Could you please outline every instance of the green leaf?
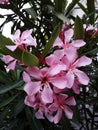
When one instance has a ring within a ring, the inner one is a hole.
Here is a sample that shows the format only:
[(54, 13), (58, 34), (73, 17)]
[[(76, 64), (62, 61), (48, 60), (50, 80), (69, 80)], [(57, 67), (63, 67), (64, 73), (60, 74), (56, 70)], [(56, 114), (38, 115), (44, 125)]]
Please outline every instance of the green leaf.
[(93, 55), (98, 53), (98, 47), (96, 47), (96, 48), (89, 51), (85, 53), (82, 54), (84, 55), (88, 55), (89, 54)]
[(9, 91), (22, 85), (23, 84), (23, 80), (19, 80), (21, 81), (17, 81), (11, 84), (6, 85), (4, 86), (0, 86), (0, 94), (3, 94)]
[(55, 6), (55, 11), (62, 13), (64, 13), (65, 8), (67, 3), (67, 0), (54, 0)]
[(64, 14), (59, 12), (54, 11), (54, 15), (62, 21), (64, 22), (62, 23), (68, 22), (68, 21)]
[(34, 130), (43, 130), (43, 128), (40, 122), (40, 120), (35, 119), (35, 115), (34, 114), (30, 109), (29, 107), (25, 107), (26, 115), (30, 125), (31, 125), (31, 129)]
[(94, 19), (95, 15), (94, 11), (95, 13), (95, 0), (87, 0), (87, 5), (88, 13), (91, 25), (92, 24), (94, 24)]
[(29, 14), (29, 16), (30, 14), (32, 18), (36, 20), (37, 20), (37, 15), (34, 9), (32, 8), (28, 8), (24, 10)]
[(82, 20), (81, 21), (80, 17), (77, 16), (75, 20), (75, 24), (74, 35), (74, 39), (84, 39), (84, 30)]
[(5, 100), (0, 103), (0, 108), (1, 108), (7, 105), (11, 102), (16, 98), (18, 94), (14, 95), (16, 96), (10, 97), (9, 98)]
[(39, 65), (39, 61), (37, 57), (34, 55), (26, 51), (24, 51), (22, 55), (22, 62), (27, 66), (38, 66)]
[(87, 14), (87, 9), (83, 6), (84, 5), (79, 2), (78, 4), (79, 6), (84, 12), (85, 13)]
[(76, 4), (79, 4), (77, 3), (81, 0), (72, 0), (72, 1), (69, 5), (66, 10), (66, 15), (68, 15), (72, 9), (73, 9)]
[(55, 40), (59, 34), (61, 28), (61, 24), (59, 23), (54, 29), (53, 33), (52, 33), (48, 43), (46, 44), (44, 49), (42, 53), (43, 56), (45, 57), (48, 53), (53, 45), (53, 44)]

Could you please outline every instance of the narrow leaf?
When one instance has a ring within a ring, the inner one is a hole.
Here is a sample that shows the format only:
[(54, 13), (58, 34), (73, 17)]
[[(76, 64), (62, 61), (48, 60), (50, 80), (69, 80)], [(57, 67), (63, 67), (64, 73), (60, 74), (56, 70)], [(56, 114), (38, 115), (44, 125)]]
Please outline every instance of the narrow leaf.
[(74, 33), (74, 39), (84, 39), (84, 32), (82, 20), (77, 16), (75, 20), (75, 24)]
[(37, 20), (37, 15), (34, 9), (32, 8), (29, 8), (25, 9), (28, 14), (31, 15), (32, 18), (36, 20)]
[(5, 100), (0, 103), (0, 108), (1, 108), (7, 105), (14, 100), (17, 96), (18, 95), (14, 95), (16, 96), (10, 97), (9, 98)]
[[(91, 25), (92, 24), (94, 24), (94, 19), (95, 15), (94, 11), (95, 13), (95, 1), (93, 0), (87, 0), (87, 5), (88, 13)], [(90, 16), (90, 14), (91, 14), (91, 15)]]
[(48, 53), (53, 45), (53, 44), (55, 40), (59, 34), (61, 28), (61, 24), (59, 23), (54, 29), (53, 33), (52, 33), (48, 43), (46, 44), (44, 49), (42, 53), (43, 56), (45, 57)]
[(0, 94), (3, 94), (9, 91), (22, 85), (23, 84), (23, 80), (19, 80), (21, 81), (13, 82), (15, 83), (7, 85), (3, 86), (0, 86)]
[(39, 65), (39, 61), (37, 57), (34, 55), (26, 51), (24, 51), (22, 55), (22, 62), (27, 66), (38, 66)]

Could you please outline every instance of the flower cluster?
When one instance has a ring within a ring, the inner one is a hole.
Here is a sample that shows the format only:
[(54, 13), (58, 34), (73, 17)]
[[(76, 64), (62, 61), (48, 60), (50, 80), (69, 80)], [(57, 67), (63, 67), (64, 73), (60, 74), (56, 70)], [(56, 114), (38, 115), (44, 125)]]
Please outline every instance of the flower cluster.
[[(62, 30), (59, 35), (56, 39), (53, 45), (54, 49), (56, 45), (56, 48), (54, 52), (49, 55), (45, 57), (45, 63), (44, 65), (36, 66), (28, 66), (23, 73), (23, 79), (25, 83), (24, 90), (25, 91), (27, 95), (25, 99), (25, 104), (33, 108), (36, 112), (35, 114), (36, 118), (41, 119), (45, 119), (45, 117), (51, 122), (57, 123), (61, 120), (62, 116), (63, 111), (64, 112), (66, 117), (70, 119), (72, 118), (73, 114), (71, 107), (77, 104), (74, 97), (68, 95), (68, 91), (72, 89), (75, 94), (79, 94), (79, 84), (88, 85), (89, 81), (89, 78), (86, 73), (80, 70), (79, 67), (83, 67), (87, 65), (91, 64), (92, 60), (85, 56), (78, 57), (78, 49), (86, 44), (83, 40), (72, 40), (74, 32), (73, 29), (63, 26)], [(12, 51), (14, 51), (17, 47), (21, 49), (22, 50), (27, 49), (27, 46), (35, 46), (36, 48), (36, 41), (31, 35), (32, 30), (27, 30), (22, 33), (21, 38), (20, 35), (20, 30), (17, 30), (15, 34), (14, 35), (14, 39), (15, 45), (11, 46), (5, 46)], [(7, 57), (5, 62), (7, 63), (9, 62), (8, 57)], [(16, 61), (17, 60), (13, 59), (16, 64)], [(11, 62), (11, 57), (9, 58)], [(15, 67), (15, 65), (14, 63), (14, 67)]]

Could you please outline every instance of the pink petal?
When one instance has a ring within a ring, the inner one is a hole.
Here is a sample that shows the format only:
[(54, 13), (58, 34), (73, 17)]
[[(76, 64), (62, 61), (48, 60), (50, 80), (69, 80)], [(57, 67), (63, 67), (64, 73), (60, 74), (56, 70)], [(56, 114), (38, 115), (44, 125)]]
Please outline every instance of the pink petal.
[(80, 92), (79, 82), (77, 78), (76, 78), (73, 86), (72, 87), (73, 90), (75, 94), (79, 94)]
[(78, 56), (76, 48), (74, 48), (70, 46), (71, 47), (66, 48), (65, 51), (66, 56), (68, 59), (70, 63), (74, 62), (75, 60)]
[(20, 35), (21, 33), (19, 29), (17, 30), (16, 31), (13, 36), (13, 38), (15, 41), (20, 38)]
[(75, 40), (70, 44), (74, 47), (79, 48), (85, 45), (86, 43), (82, 40)]
[(24, 40), (28, 38), (31, 34), (32, 33), (32, 29), (28, 30), (23, 31), (22, 36), (21, 34), (21, 39)]
[(54, 55), (56, 56), (56, 59), (60, 60), (65, 54), (64, 49), (60, 49), (62, 50), (58, 50), (54, 51)]
[(30, 76), (27, 74), (29, 73), (23, 72), (23, 79), (27, 84), (27, 82), (31, 82)]
[(32, 67), (28, 67), (27, 69), (27, 73), (28, 71), (29, 75), (37, 79), (41, 79), (42, 75), (41, 72), (38, 67), (34, 66)]
[(54, 46), (63, 47), (63, 43), (61, 39), (58, 37), (57, 37), (53, 45), (54, 48)]
[(63, 65), (58, 64), (54, 66), (52, 66), (49, 70), (49, 75), (53, 76), (61, 72), (61, 71), (65, 71), (66, 69), (66, 65), (62, 64)]
[(54, 117), (54, 122), (55, 124), (59, 123), (60, 119), (61, 120), (62, 115), (62, 111), (63, 110), (59, 109)]
[(74, 32), (73, 33), (73, 29), (68, 29), (68, 30), (64, 32), (65, 40), (65, 42), (69, 42), (70, 41), (72, 37)]
[(25, 40), (22, 42), (27, 45), (34, 46), (36, 47), (37, 46), (36, 39), (31, 36), (30, 36)]
[(64, 106), (64, 112), (66, 116), (68, 119), (72, 119), (73, 115), (73, 111), (67, 106)]
[(48, 108), (51, 112), (53, 112), (57, 111), (58, 107), (56, 103), (52, 103)]
[(83, 56), (81, 57), (73, 64), (77, 67), (85, 66), (91, 64), (92, 61), (93, 60), (85, 56)]
[(36, 118), (39, 119), (45, 119), (43, 115), (43, 112), (39, 109), (35, 114)]
[(35, 107), (36, 107), (35, 101), (35, 97), (33, 96), (26, 96), (25, 99), (24, 103), (29, 106), (34, 108)]
[(7, 48), (12, 51), (15, 51), (18, 46), (19, 45), (6, 45)]
[(30, 96), (31, 96), (35, 94), (40, 90), (41, 86), (41, 82), (40, 81), (38, 82), (30, 82), (26, 83), (26, 85), (24, 87), (24, 91)]
[(43, 89), (41, 97), (43, 102), (46, 103), (52, 103), (53, 101), (53, 92), (50, 87), (46, 85), (45, 87), (44, 85), (44, 89)]
[(59, 61), (55, 55), (52, 54), (50, 55), (49, 56), (45, 58), (46, 63), (50, 66), (57, 64), (58, 64), (58, 60)]
[(3, 56), (3, 59), (6, 64), (14, 60), (14, 58), (9, 55), (5, 55), (7, 56)]
[(88, 85), (89, 81), (89, 78), (85, 72), (84, 74), (84, 72), (77, 69), (76, 68), (74, 72), (78, 78), (79, 82), (84, 85)]
[(14, 61), (10, 63), (7, 67), (7, 69), (12, 70), (14, 70), (16, 65), (16, 60), (14, 60)]
[(62, 77), (58, 77), (60, 76), (56, 77), (55, 77), (50, 80), (51, 83), (56, 87), (60, 89), (62, 89), (66, 88), (67, 83), (66, 78)]
[(65, 102), (66, 104), (72, 106), (76, 105), (76, 102), (74, 97), (72, 97), (68, 98)]
[(70, 72), (69, 71), (66, 75), (67, 84), (67, 88), (71, 88), (73, 86), (74, 82), (74, 74)]

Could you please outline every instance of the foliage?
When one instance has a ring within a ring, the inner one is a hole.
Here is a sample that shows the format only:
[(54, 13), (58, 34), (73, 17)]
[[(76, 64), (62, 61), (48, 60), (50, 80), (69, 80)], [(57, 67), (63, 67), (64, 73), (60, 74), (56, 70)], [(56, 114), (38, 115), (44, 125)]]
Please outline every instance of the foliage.
[[(55, 1), (47, 0), (9, 0), (8, 4), (0, 3), (0, 8), (3, 9), (12, 10), (12, 14), (0, 15), (0, 19), (6, 18), (5, 20), (0, 26), (0, 33), (1, 31), (0, 38), (0, 130), (41, 130), (97, 130), (98, 128), (98, 69), (98, 59), (97, 55), (98, 51), (98, 35), (97, 31), (98, 23), (97, 19), (98, 17), (97, 10), (95, 6), (98, 2), (93, 0), (92, 1), (86, 0), (87, 6), (85, 7), (81, 2), (81, 0), (74, 0), (67, 6), (67, 0), (53, 0)], [(25, 67), (22, 67), (17, 64), (15, 70), (6, 71), (6, 65), (3, 61), (3, 55), (7, 55), (9, 54), (15, 58), (23, 62), (27, 66), (31, 65), (35, 65), (39, 66), (41, 63), (39, 55), (42, 55), (44, 57), (48, 55), (53, 51), (51, 48), (56, 38), (59, 34), (61, 27), (64, 22), (74, 29), (75, 33), (74, 35), (74, 39), (83, 39), (87, 44), (83, 47), (78, 50), (79, 56), (85, 55), (89, 57), (93, 60), (92, 64), (85, 68), (80, 68), (88, 74), (90, 78), (90, 82), (88, 86), (80, 85), (80, 93), (81, 94), (77, 95), (72, 92), (70, 93), (76, 98), (77, 105), (72, 108), (74, 112), (74, 116), (70, 120), (63, 116), (62, 120), (58, 124), (50, 123), (47, 119), (43, 120), (39, 120), (35, 118), (35, 111), (29, 107), (24, 104), (24, 99), (26, 94), (23, 90), (24, 82), (22, 78), (22, 73)], [(32, 48), (32, 54), (25, 51), (23, 53), (18, 47), (14, 53), (5, 47), (5, 45), (13, 45), (13, 42), (8, 38), (2, 35), (3, 28), (5, 24), (10, 22), (14, 23), (11, 28), (11, 33), (13, 34), (19, 28), (22, 32), (27, 29), (32, 29), (32, 36), (36, 37), (38, 45), (37, 44), (37, 49)], [(81, 18), (78, 16), (74, 16), (73, 12), (75, 9), (77, 5), (84, 13), (83, 17)], [(25, 4), (29, 4), (29, 8), (24, 8)], [(93, 29), (89, 29), (89, 25), (93, 25)], [(87, 25), (84, 30), (84, 24)], [(33, 58), (33, 63), (32, 61)]]

